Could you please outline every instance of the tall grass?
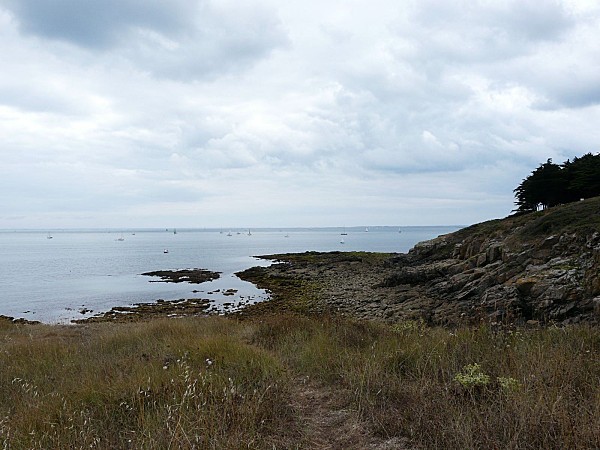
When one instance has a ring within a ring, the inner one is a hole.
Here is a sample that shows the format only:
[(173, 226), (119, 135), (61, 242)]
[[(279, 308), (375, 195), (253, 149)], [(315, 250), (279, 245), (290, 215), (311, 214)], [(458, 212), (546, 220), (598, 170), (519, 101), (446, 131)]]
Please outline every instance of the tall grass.
[[(391, 327), (378, 324), (335, 319), (313, 320), (283, 317), (265, 322), (258, 327), (254, 336), (255, 343), (275, 351), (287, 365), (324, 383), (340, 386), (351, 404), (362, 418), (371, 424), (373, 432), (385, 437), (402, 436), (425, 448), (499, 448), (530, 449), (600, 448), (600, 333), (597, 329), (582, 327), (512, 331), (494, 330), (488, 327), (456, 330), (430, 329), (411, 323)], [(479, 384), (469, 381), (464, 368), (477, 363), (478, 370), (487, 382)]]
[(235, 323), (217, 319), (204, 320), (170, 320), (131, 325), (104, 325), (92, 329), (35, 327), (4, 333), (0, 346), (0, 442), (4, 448), (146, 448), (150, 449), (185, 448), (238, 448), (242, 442), (244, 448), (262, 448), (276, 442), (290, 415), (286, 394), (286, 378), (280, 363), (266, 352), (246, 344), (237, 337)]
[(239, 322), (219, 318), (160, 320), (134, 324), (101, 324), (71, 327), (0, 325), (0, 446), (5, 449), (124, 448), (165, 449), (310, 448), (310, 439), (303, 439), (312, 430), (301, 430), (307, 423), (292, 406), (299, 379), (311, 380), (310, 389), (321, 386), (339, 397), (340, 404), (380, 439), (400, 438), (418, 448), (488, 448), (519, 449), (600, 448), (600, 330), (584, 326), (525, 330), (501, 330), (488, 327), (457, 329), (426, 328), (416, 321), (390, 325), (327, 317), (306, 317), (289, 314)]

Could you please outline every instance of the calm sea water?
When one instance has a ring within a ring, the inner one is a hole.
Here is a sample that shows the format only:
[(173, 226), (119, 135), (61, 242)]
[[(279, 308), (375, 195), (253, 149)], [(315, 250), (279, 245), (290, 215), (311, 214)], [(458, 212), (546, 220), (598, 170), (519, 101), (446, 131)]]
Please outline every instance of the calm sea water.
[[(37, 231), (0, 231), (0, 314), (50, 323), (67, 323), (72, 319), (85, 317), (110, 310), (114, 306), (123, 306), (162, 299), (171, 300), (182, 298), (210, 298), (216, 308), (222, 309), (224, 302), (259, 301), (267, 298), (267, 294), (235, 276), (235, 272), (257, 265), (268, 265), (269, 261), (257, 260), (252, 256), (277, 253), (316, 251), (353, 251), (406, 252), (417, 242), (456, 230), (457, 226), (440, 227), (370, 227), (367, 233), (364, 228), (290, 229), (276, 230), (272, 229), (246, 230), (228, 230), (198, 230), (178, 229), (176, 234), (171, 230), (55, 230), (51, 232), (52, 239), (48, 239), (48, 233)], [(157, 279), (140, 275), (145, 272), (164, 269), (173, 270), (186, 268), (201, 268), (221, 272), (221, 279), (199, 285), (150, 282)], [(237, 289), (236, 297), (226, 297), (215, 290)], [(93, 312), (82, 313), (85, 308)]]

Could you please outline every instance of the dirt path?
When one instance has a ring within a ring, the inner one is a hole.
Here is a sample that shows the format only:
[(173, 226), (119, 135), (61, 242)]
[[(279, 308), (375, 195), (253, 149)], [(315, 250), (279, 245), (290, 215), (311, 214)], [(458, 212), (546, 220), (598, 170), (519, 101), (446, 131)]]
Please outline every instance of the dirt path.
[(345, 402), (342, 395), (331, 388), (320, 384), (305, 377), (299, 377), (294, 380), (294, 385), (292, 393), (292, 406), (298, 413), (303, 435), (303, 440), (309, 448), (322, 450), (353, 449), (392, 450), (403, 450), (411, 448), (405, 440), (397, 438), (385, 439), (372, 435), (367, 424), (361, 421), (358, 416), (358, 412)]

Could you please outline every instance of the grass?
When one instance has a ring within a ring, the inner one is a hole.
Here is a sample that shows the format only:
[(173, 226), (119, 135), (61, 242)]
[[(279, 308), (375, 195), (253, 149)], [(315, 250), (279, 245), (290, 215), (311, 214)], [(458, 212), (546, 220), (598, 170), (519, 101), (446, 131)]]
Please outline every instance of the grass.
[[(335, 319), (322, 321), (281, 318), (260, 326), (254, 337), (256, 343), (277, 353), (284, 363), (299, 372), (340, 388), (362, 418), (370, 423), (374, 433), (385, 437), (404, 436), (424, 448), (597, 448), (600, 444), (600, 364), (598, 358), (600, 335), (597, 329), (587, 328), (549, 329), (514, 331), (496, 331), (486, 327), (460, 330), (428, 329), (418, 325), (389, 327), (384, 325)], [(457, 376), (475, 363), (488, 380), (480, 384), (463, 383)]]
[(91, 328), (25, 327), (3, 331), (0, 349), (0, 442), (4, 448), (146, 448), (150, 449), (185, 448), (237, 448), (242, 441), (252, 448), (266, 447), (275, 443), (290, 414), (286, 405), (286, 376), (280, 363), (265, 351), (243, 342), (234, 323), (218, 319), (205, 320), (160, 320), (136, 324), (105, 324)]
[(365, 424), (370, 434), (383, 440), (404, 437), (416, 448), (507, 448), (511, 449), (600, 448), (600, 330), (591, 327), (503, 330), (488, 327), (456, 329), (427, 328), (417, 321), (390, 325), (323, 316), (305, 316), (289, 313), (241, 321), (213, 317), (152, 321), (130, 324), (98, 324), (68, 327), (0, 324), (0, 443), (5, 449), (112, 448), (169, 449), (310, 448), (304, 421), (291, 405), (299, 376), (334, 391), (356, 418)]
[(504, 219), (491, 220), (467, 227), (453, 234), (454, 241), (459, 241), (467, 237), (503, 237), (513, 232), (517, 242), (535, 242), (554, 234), (569, 233), (578, 233), (582, 236), (596, 232), (600, 229), (600, 197), (594, 197), (582, 201), (561, 205), (536, 212), (511, 216)]

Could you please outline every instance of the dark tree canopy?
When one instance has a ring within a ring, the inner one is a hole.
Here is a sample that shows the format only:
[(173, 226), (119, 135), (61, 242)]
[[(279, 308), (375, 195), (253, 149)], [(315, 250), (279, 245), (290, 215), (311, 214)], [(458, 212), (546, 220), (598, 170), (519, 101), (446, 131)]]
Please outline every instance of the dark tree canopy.
[(540, 207), (545, 208), (582, 199), (600, 195), (600, 154), (587, 153), (581, 157), (575, 157), (572, 162), (568, 160), (560, 165), (554, 164), (550, 158), (536, 169), (514, 190), (517, 207), (516, 211), (521, 212), (535, 211)]

